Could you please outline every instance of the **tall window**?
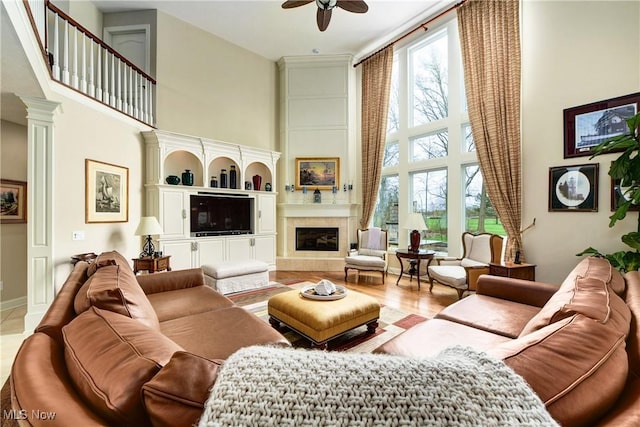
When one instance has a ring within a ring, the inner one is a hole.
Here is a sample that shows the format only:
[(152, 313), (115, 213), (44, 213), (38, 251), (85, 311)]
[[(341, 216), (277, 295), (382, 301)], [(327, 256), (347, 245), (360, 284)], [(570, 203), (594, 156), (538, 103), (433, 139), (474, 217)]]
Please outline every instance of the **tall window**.
[(373, 221), (375, 225), (397, 232), (390, 240), (404, 246), (408, 241), (408, 231), (402, 222), (408, 213), (421, 212), (429, 229), (423, 233), (422, 247), (442, 251), (453, 251), (456, 255), (461, 251), (460, 236), (463, 231), (504, 233), (484, 189), (467, 114), (457, 27), (456, 17), (409, 44), (396, 49), (392, 79), (386, 143), (380, 191)]

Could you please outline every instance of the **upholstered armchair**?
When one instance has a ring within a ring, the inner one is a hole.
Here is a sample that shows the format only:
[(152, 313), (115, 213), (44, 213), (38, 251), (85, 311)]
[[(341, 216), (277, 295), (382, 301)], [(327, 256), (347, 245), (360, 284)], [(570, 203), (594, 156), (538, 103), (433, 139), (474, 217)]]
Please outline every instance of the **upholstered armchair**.
[(489, 273), (489, 263), (499, 263), (502, 255), (503, 238), (498, 235), (488, 233), (474, 234), (466, 232), (462, 234), (463, 256), (459, 258), (447, 257), (434, 259), (436, 265), (429, 266), (428, 271), (431, 292), (434, 281), (456, 289), (459, 299), (462, 298), (464, 291), (475, 290), (479, 275)]
[(379, 228), (371, 228), (369, 229), (361, 229), (357, 230), (357, 250), (349, 254), (345, 259), (345, 281), (347, 281), (347, 273), (349, 269), (354, 269), (360, 271), (379, 271), (382, 275), (382, 282), (384, 283), (387, 267), (388, 232)]

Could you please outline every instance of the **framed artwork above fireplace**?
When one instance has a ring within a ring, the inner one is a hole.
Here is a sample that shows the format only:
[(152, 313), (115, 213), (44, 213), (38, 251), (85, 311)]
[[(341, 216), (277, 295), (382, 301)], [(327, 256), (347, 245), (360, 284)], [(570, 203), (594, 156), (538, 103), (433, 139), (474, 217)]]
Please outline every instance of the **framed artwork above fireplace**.
[(302, 189), (307, 187), (311, 190), (319, 189), (320, 190), (331, 190), (339, 185), (340, 158), (336, 157), (318, 157), (314, 158), (308, 157), (303, 158), (296, 158), (296, 172), (295, 183), (296, 189)]

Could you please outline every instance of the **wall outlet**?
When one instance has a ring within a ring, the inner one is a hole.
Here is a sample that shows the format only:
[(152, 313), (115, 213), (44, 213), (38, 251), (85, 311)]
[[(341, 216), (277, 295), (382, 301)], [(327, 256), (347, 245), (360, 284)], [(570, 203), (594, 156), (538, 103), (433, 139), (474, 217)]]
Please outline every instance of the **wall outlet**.
[(85, 239), (85, 232), (83, 231), (73, 231), (72, 234), (72, 240), (76, 241), (80, 241)]

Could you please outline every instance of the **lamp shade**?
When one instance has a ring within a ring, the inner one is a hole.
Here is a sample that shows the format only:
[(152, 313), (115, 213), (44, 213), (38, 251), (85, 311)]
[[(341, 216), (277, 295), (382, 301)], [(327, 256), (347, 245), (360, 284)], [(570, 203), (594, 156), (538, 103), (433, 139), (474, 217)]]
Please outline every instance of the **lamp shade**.
[(404, 228), (411, 230), (416, 230), (421, 231), (428, 230), (422, 214), (420, 213), (412, 213), (408, 215), (404, 224)]
[(141, 217), (139, 224), (135, 232), (135, 235), (141, 236), (156, 235), (163, 234), (163, 230), (155, 216), (150, 216), (146, 217)]

